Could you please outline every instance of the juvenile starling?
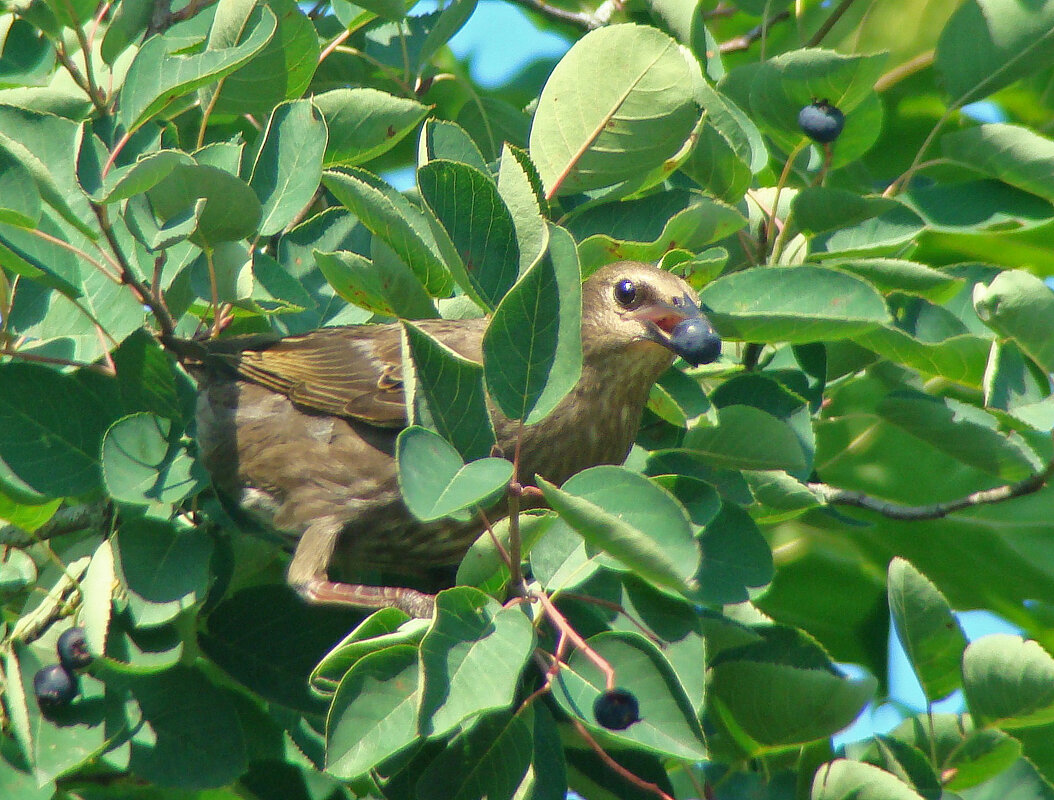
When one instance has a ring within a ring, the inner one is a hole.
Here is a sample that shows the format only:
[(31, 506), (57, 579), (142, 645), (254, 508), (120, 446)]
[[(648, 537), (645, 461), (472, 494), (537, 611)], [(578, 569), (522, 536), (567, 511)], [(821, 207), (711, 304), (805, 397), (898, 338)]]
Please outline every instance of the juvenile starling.
[[(396, 435), (407, 424), (401, 373), (400, 324), (322, 328), (307, 334), (267, 341), (237, 338), (204, 343), (205, 353), (194, 373), (199, 377), (198, 438), (203, 457), (216, 485), (260, 521), (297, 539), (287, 581), (309, 602), (347, 604), (365, 608), (397, 606), (416, 616), (432, 614), (432, 596), (404, 587), (362, 586), (330, 580), (329, 568), (336, 563), (406, 573), (458, 562), (483, 528), (479, 520), (419, 522), (405, 509), (398, 484), (394, 450)], [(651, 386), (679, 354), (692, 363), (712, 362), (720, 352), (720, 341), (692, 298), (691, 288), (682, 279), (650, 265), (621, 261), (598, 270), (583, 285), (582, 331), (583, 361), (580, 381), (544, 421), (523, 428), (518, 479), (530, 484), (538, 474), (558, 484), (585, 467), (622, 463), (632, 446)], [(414, 324), (466, 358), (481, 362), (486, 319), (418, 321)], [(497, 443), (504, 453), (514, 453), (518, 425), (490, 406)], [(690, 337), (672, 334), (685, 319), (703, 323), (705, 336), (694, 323)]]

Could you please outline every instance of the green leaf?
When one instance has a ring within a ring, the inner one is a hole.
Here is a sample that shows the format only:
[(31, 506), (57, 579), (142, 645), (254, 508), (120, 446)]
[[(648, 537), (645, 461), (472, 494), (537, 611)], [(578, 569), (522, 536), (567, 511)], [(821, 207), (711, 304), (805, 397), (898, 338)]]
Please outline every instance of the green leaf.
[(552, 685), (553, 697), (564, 711), (582, 721), (594, 734), (626, 746), (645, 750), (666, 757), (696, 761), (707, 758), (706, 743), (693, 709), (670, 665), (656, 647), (638, 633), (620, 632), (605, 632), (587, 639), (587, 644), (611, 665), (615, 672), (616, 685), (631, 690), (638, 700), (640, 720), (621, 731), (610, 731), (597, 724), (593, 710), (595, 700), (606, 688), (604, 675), (592, 660), (576, 649), (568, 663), (556, 676)]
[(568, 229), (579, 241), (579, 255), (586, 274), (613, 260), (657, 261), (674, 246), (695, 252), (703, 250), (707, 244), (729, 237), (748, 223), (737, 210), (697, 192), (680, 189), (674, 189), (649, 195), (644, 198), (594, 206), (570, 219)]
[(549, 241), (549, 230), (541, 209), (540, 179), (534, 166), (525, 152), (506, 143), (501, 151), (497, 180), (498, 191), (511, 215), (518, 244), (519, 260), (519, 274), (523, 274), (544, 255)]
[(958, 460), (1009, 481), (1016, 481), (1042, 469), (1042, 463), (1016, 433), (1006, 434), (999, 430), (996, 419), (980, 409), (951, 398), (936, 398), (917, 392), (900, 391), (890, 394), (879, 403), (877, 410), (882, 417)]
[(954, 108), (990, 95), (1026, 76), (1049, 65), (1054, 57), (1054, 40), (1049, 36), (1054, 22), (1054, 3), (1044, 0), (1031, 4), (1026, 8), (1008, 0), (968, 0), (956, 9), (941, 33), (936, 50), (935, 65)]
[(311, 100), (322, 114), (329, 132), (323, 166), (350, 166), (368, 162), (393, 148), (413, 130), (427, 116), (428, 108), (414, 100), (395, 96), (373, 88), (358, 87), (337, 89), (315, 95)]
[(39, 220), (42, 212), (42, 198), (32, 173), (5, 151), (0, 150), (0, 221), (26, 228), (34, 228)]
[(813, 780), (811, 800), (923, 800), (922, 796), (892, 774), (870, 764), (844, 759), (838, 759), (822, 766), (817, 772)]
[(310, 674), (311, 689), (320, 696), (330, 696), (334, 694), (347, 671), (359, 660), (369, 654), (396, 645), (417, 645), (430, 624), (427, 620), (411, 620), (405, 612), (395, 608), (385, 608), (377, 611), (364, 620), (331, 650), (323, 658)]
[(1049, 388), (1045, 377), (1030, 360), (1026, 358), (1015, 342), (1008, 340), (993, 342), (984, 380), (985, 406), (1010, 412), (1020, 418), (1021, 411), (1036, 403), (1042, 403), (1048, 396)]
[(76, 158), (79, 148), (80, 126), (68, 119), (11, 105), (0, 106), (0, 150), (31, 174), (37, 185), (37, 190), (44, 202), (58, 213), (64, 221), (93, 240), (98, 234), (98, 228), (85, 221), (93, 219), (93, 215), (76, 178)]
[[(301, 97), (308, 88), (318, 64), (321, 47), (318, 33), (305, 12), (292, 0), (263, 0), (259, 5), (269, 8), (276, 18), (277, 25), (273, 35), (264, 47), (236, 70), (219, 81), (207, 84), (199, 90), (199, 104), (214, 114), (227, 116), (250, 115), (261, 117), (270, 113), (279, 103)], [(235, 24), (218, 31), (215, 24), (210, 32), (205, 52), (233, 48), (244, 33)]]
[(35, 783), (43, 785), (88, 763), (105, 749), (108, 744), (103, 715), (115, 712), (116, 702), (104, 700), (105, 686), (99, 681), (85, 674), (78, 678), (79, 696), (68, 706), (45, 718), (34, 698), (33, 677), (40, 668), (55, 662), (54, 644), (46, 649), (39, 645), (31, 649), (19, 642), (4, 654), (5, 684), (5, 708), (18, 703), (12, 714), (17, 720), (16, 734), (29, 735), (28, 741), (19, 743), (28, 748), (24, 758), (32, 765)]
[(877, 216), (816, 236), (809, 244), (810, 254), (817, 258), (874, 256), (897, 256), (925, 230), (926, 222), (919, 214), (905, 203), (898, 201), (896, 206)]
[(481, 365), (462, 357), (410, 323), (403, 323), (412, 360), (416, 384), (415, 401), (420, 395), (426, 404), (429, 416), (437, 431), (456, 448), (462, 460), (471, 461), (489, 456), (495, 441), (493, 426), (489, 416), (483, 384), (483, 369)]
[(1049, 201), (996, 180), (976, 180), (949, 185), (934, 185), (913, 187), (899, 197), (900, 201), (924, 223), (927, 230), (968, 235), (988, 231), (999, 233), (1009, 230), (1031, 228), (1045, 225), (1051, 221), (1052, 211)]
[[(936, 760), (935, 764), (949, 790), (958, 791), (984, 783), (1012, 766), (1022, 753), (1021, 743), (998, 729), (976, 729), (968, 716), (935, 713), (917, 715), (905, 720), (890, 733), (891, 737), (914, 747), (925, 753), (934, 753)], [(1043, 728), (1036, 728), (1031, 730), (1043, 732)]]
[(607, 552), (637, 574), (657, 584), (683, 592), (691, 592), (695, 584), (694, 576), (699, 564), (700, 552), (692, 533), (686, 512), (668, 493), (645, 478), (620, 467), (598, 466), (579, 473), (567, 481), (561, 489), (539, 477), (539, 485), (549, 505), (593, 547)]
[(431, 117), (423, 124), (418, 145), (418, 161), (419, 169), (434, 160), (443, 160), (462, 164), (489, 176), (491, 170), (476, 144), (462, 127), (456, 123)]
[(213, 550), (212, 538), (202, 529), (179, 531), (169, 522), (146, 518), (131, 518), (123, 521), (115, 537), (115, 557), (122, 584), (128, 594), (129, 610), (138, 627), (152, 627), (169, 622), (183, 611), (204, 600), (209, 581), (209, 564)]
[(153, 8), (150, 0), (127, 0), (118, 4), (103, 37), (101, 48), (101, 55), (106, 64), (113, 65), (119, 55), (140, 38), (147, 28), (151, 20)]
[[(508, 553), (511, 537), (510, 517), (506, 517), (492, 524), (493, 539), (487, 531), (479, 536), (462, 559), (457, 572), (456, 584), (474, 586), (501, 600), (504, 596), (504, 587), (509, 578), (509, 570), (503, 554)], [(526, 514), (521, 511), (518, 522), (522, 553), (526, 556), (531, 553), (535, 544), (545, 535), (556, 518), (554, 514)], [(501, 551), (495, 543), (495, 537), (501, 545)]]
[(531, 129), (530, 150), (549, 197), (612, 185), (655, 169), (679, 151), (697, 124), (700, 110), (693, 97), (692, 88), (698, 66), (687, 59), (673, 39), (653, 28), (628, 24), (610, 26), (589, 32), (575, 44), (554, 69), (542, 91)]
[(488, 175), (469, 165), (435, 158), (417, 169), (417, 180), (422, 196), (448, 235), (457, 256), (448, 259), (462, 288), (472, 296), (480, 298), (488, 309), (494, 309), (517, 280), (520, 255), (513, 220), (494, 182)]
[(738, 505), (723, 503), (719, 514), (704, 528), (699, 540), (704, 557), (695, 578), (700, 588), (692, 596), (698, 603), (724, 604), (748, 601), (755, 592), (773, 580), (774, 572), (773, 557), (769, 545), (750, 516)]
[(958, 621), (944, 597), (937, 588), (909, 562), (901, 558), (895, 558), (890, 563), (888, 574), (888, 590), (889, 604), (899, 639), (929, 702), (935, 702), (961, 686), (961, 660), (967, 641)]
[(357, 253), (347, 251), (331, 253), (315, 251), (314, 258), (319, 269), (335, 292), (344, 300), (383, 316), (414, 319), (433, 318), (438, 316), (434, 303), (414, 273), (398, 258), (371, 261)]
[(581, 374), (581, 279), (573, 240), (562, 228), (551, 226), (549, 254), (527, 272), (504, 297), (495, 312), (483, 340), (484, 370), (490, 397), (507, 418), (532, 424), (546, 417), (577, 383)]
[[(184, 642), (177, 629), (179, 621), (148, 629), (136, 627), (129, 613), (113, 615), (105, 632), (106, 637), (104, 655), (94, 663), (101, 675), (146, 676), (164, 672), (178, 664), (184, 656)], [(105, 599), (109, 603), (114, 584), (112, 578)], [(86, 626), (90, 636), (92, 630)]]
[(535, 645), (535, 636), (531, 622), (520, 605), (504, 608), (479, 590), (468, 587), (456, 587), (436, 595), (436, 613), (431, 628), (425, 635), (420, 646), (422, 681), (418, 714), (418, 731), (429, 738), (448, 733), (464, 720), (487, 711), (509, 707), (514, 700), (520, 675)]
[(1054, 659), (1036, 642), (1008, 634), (991, 634), (971, 643), (966, 649), (963, 658), (963, 689), (970, 712), (978, 724), (995, 725), (1004, 728), (1029, 727), (1054, 722)]
[[(210, 246), (244, 239), (256, 232), (261, 221), (262, 207), (253, 189), (244, 181), (223, 170), (210, 165), (176, 165), (169, 174), (147, 192), (153, 211), (165, 226), (179, 221), (189, 214), (197, 216), (197, 226), (192, 239), (201, 246)], [(204, 207), (199, 210), (198, 205), (203, 199)]]
[(432, 296), (439, 297), (447, 296), (454, 286), (449, 273), (439, 256), (435, 240), (424, 214), (393, 189), (366, 171), (350, 169), (342, 172), (326, 171), (323, 177), (324, 184), (344, 206), (358, 216), (363, 225), (390, 246), (411, 269)]
[(874, 83), (884, 71), (887, 58), (885, 53), (870, 55), (844, 54), (817, 48), (807, 48), (784, 53), (765, 61), (754, 73), (750, 91), (750, 106), (753, 120), (787, 153), (807, 140), (798, 123), (798, 114), (803, 107), (819, 99), (825, 99), (845, 113), (845, 126), (833, 150), (834, 166), (840, 166), (852, 162), (869, 150), (877, 138), (881, 122), (881, 106), (874, 93)]
[(421, 45), (417, 60), (418, 66), (418, 74), (422, 74), (425, 67), (436, 53), (461, 29), (475, 11), (477, 4), (477, 0), (452, 0), (436, 16)]
[(185, 444), (181, 443), (178, 427), (174, 429), (170, 420), (145, 411), (121, 418), (109, 428), (102, 442), (102, 467), (105, 486), (115, 500), (142, 505), (156, 503), (175, 504), (190, 495), (195, 494), (207, 485), (208, 477), (202, 465), (189, 454)]
[[(308, 691), (308, 677), (322, 657), (334, 647), (361, 618), (361, 613), (352, 612), (348, 608), (309, 606), (290, 588), (282, 583), (270, 583), (241, 589), (221, 602), (208, 616), (206, 631), (199, 634), (199, 642), (204, 653), (235, 680), (264, 698), (304, 713), (317, 714), (324, 712), (325, 706)], [(267, 608), (266, 624), (261, 624), (260, 611)]]
[(309, 101), (301, 101), (282, 104), (275, 108), (259, 138), (258, 147), (251, 155), (243, 169), (249, 184), (257, 196), (262, 207), (262, 214), (258, 232), (262, 236), (269, 236), (280, 231), (293, 221), (313, 197), (321, 177), (323, 152), (326, 147), (327, 136), (326, 127)]
[(879, 196), (860, 195), (846, 190), (817, 186), (812, 186), (799, 191), (792, 202), (793, 218), (798, 227), (807, 234), (817, 234), (850, 226), (880, 216), (898, 205), (895, 200)]
[(886, 325), (853, 338), (861, 345), (896, 363), (900, 363), (928, 375), (936, 375), (952, 381), (979, 388), (982, 384), (986, 361), (992, 343), (988, 340), (972, 334), (932, 337), (927, 333), (926, 339), (893, 325)]
[(224, 46), (207, 49), (193, 55), (179, 54), (184, 42), (178, 39), (155, 35), (140, 48), (128, 70), (120, 95), (120, 120), (126, 130), (133, 131), (186, 95), (235, 71), (263, 49), (275, 33), (277, 25), (276, 17), (269, 8), (258, 6), (254, 0), (222, 0), (217, 8), (210, 36), (213, 42), (223, 40)]
[(791, 629), (760, 629), (767, 638), (760, 642), (726, 650), (716, 657), (711, 669), (711, 708), (740, 747), (752, 755), (803, 744), (832, 735), (852, 722), (875, 693), (877, 681), (870, 676), (857, 680), (848, 680), (832, 665), (824, 652), (806, 635)]
[(178, 666), (156, 676), (134, 678), (129, 681), (132, 697), (138, 708), (125, 723), (133, 727), (129, 769), (144, 780), (157, 785), (187, 789), (217, 788), (229, 784), (245, 771), (247, 758), (244, 736), (232, 695), (214, 685), (199, 670)]
[(498, 498), (511, 478), (513, 470), (511, 462), (501, 458), (483, 458), (466, 464), (454, 447), (438, 434), (418, 426), (410, 426), (400, 433), (396, 442), (396, 456), (399, 472), (399, 485), (408, 509), (420, 520), (429, 522), (449, 515), (463, 522), (471, 517), (466, 509), (488, 506)]
[(707, 306), (709, 318), (722, 336), (747, 341), (779, 341), (801, 343), (858, 336), (891, 320), (881, 295), (869, 284), (853, 275), (822, 267), (804, 265), (799, 267), (755, 268), (723, 276), (704, 288), (700, 296), (701, 302)]
[(585, 599), (574, 600), (564, 595), (560, 604), (569, 614), (570, 619), (596, 618), (612, 630), (639, 633), (638, 623), (661, 638), (661, 653), (673, 669), (683, 690), (697, 713), (702, 713), (705, 706), (705, 691), (708, 650), (716, 639), (706, 633), (695, 604), (660, 591), (631, 573), (617, 573), (603, 569), (581, 586), (586, 596), (605, 602), (603, 606)]
[(962, 279), (921, 263), (906, 260), (889, 258), (861, 258), (846, 260), (832, 260), (824, 263), (829, 266), (858, 275), (884, 293), (895, 291), (922, 297), (934, 302), (946, 301), (956, 294), (962, 287)]
[(974, 303), (979, 317), (991, 328), (1001, 335), (1013, 339), (1023, 351), (1047, 372), (1054, 372), (1054, 339), (1051, 335), (1051, 321), (1054, 317), (1054, 292), (1040, 279), (1022, 270), (1008, 270), (995, 277), (987, 287), (979, 285), (974, 288)]
[(718, 424), (713, 426), (703, 422), (688, 431), (682, 444), (685, 448), (704, 456), (707, 461), (719, 467), (738, 469), (763, 470), (782, 469), (792, 473), (802, 471), (807, 465), (807, 457), (800, 440), (790, 425), (767, 412), (749, 405), (727, 405), (717, 410)]
[(157, 185), (179, 165), (195, 165), (194, 159), (186, 153), (176, 150), (163, 150), (144, 156), (132, 164), (110, 170), (103, 180), (103, 184), (91, 195), (96, 202), (109, 204), (123, 200), (145, 192)]
[(916, 747), (884, 735), (876, 735), (874, 741), (881, 756), (867, 761), (885, 769), (916, 790), (927, 800), (940, 800), (942, 793), (941, 782), (929, 760), (929, 756)]
[(567, 787), (562, 746), (556, 724), (543, 704), (534, 703), (522, 706), (515, 714), (493, 714), (461, 732), (423, 771), (417, 787), (420, 800), (468, 800), (524, 796), (536, 798), (563, 798)]
[(326, 734), (326, 772), (347, 781), (365, 773), (374, 765), (417, 743), (418, 664), (416, 647), (406, 645), (396, 645), (367, 655), (355, 663), (342, 680), (329, 712)]
[(1031, 800), (1054, 800), (1054, 790), (1046, 776), (1039, 771), (1036, 766), (1026, 758), (1020, 758), (1010, 767), (992, 777), (988, 782), (969, 793), (970, 800), (1000, 800), (1011, 797), (1022, 797)]
[(0, 364), (0, 382), (5, 388), (0, 394), (0, 457), (22, 482), (42, 494), (55, 497), (85, 493), (100, 485), (99, 450), (104, 431), (109, 424), (111, 412), (105, 405), (104, 399), (93, 392), (87, 383), (74, 376), (61, 374), (45, 367), (24, 363)]
[(986, 124), (945, 134), (941, 139), (941, 147), (945, 156), (970, 168), (984, 173), (1016, 187), (1049, 200), (1054, 199), (1054, 181), (1051, 177), (1051, 171), (1054, 166), (1054, 142), (1024, 127), (1008, 124)]

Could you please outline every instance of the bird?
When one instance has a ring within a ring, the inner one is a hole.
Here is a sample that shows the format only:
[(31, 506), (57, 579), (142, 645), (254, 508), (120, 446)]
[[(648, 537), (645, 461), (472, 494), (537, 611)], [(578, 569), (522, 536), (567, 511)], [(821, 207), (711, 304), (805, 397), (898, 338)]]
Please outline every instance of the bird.
[[(366, 610), (395, 606), (411, 616), (431, 617), (434, 609), (434, 595), (405, 586), (375, 586), (341, 582), (330, 575), (336, 565), (409, 574), (442, 565), (456, 565), (485, 526), (481, 519), (422, 522), (413, 517), (401, 498), (394, 452), (397, 433), (408, 424), (402, 375), (401, 323), (325, 327), (301, 335), (221, 338), (177, 346), (198, 383), (196, 421), (199, 452), (216, 488), (259, 522), (287, 537), (293, 550), (286, 581), (309, 603), (347, 605)], [(602, 267), (587, 278), (582, 287), (582, 368), (580, 380), (545, 419), (527, 427), (507, 418), (488, 400), (499, 451), (511, 455), (520, 436), (518, 480), (529, 486), (538, 475), (558, 485), (586, 467), (623, 463), (633, 444), (651, 387), (679, 355), (692, 364), (713, 362), (720, 353), (721, 341), (684, 279), (650, 264), (622, 260)], [(419, 320), (413, 324), (463, 357), (481, 363), (483, 338), (488, 318), (456, 320)]]

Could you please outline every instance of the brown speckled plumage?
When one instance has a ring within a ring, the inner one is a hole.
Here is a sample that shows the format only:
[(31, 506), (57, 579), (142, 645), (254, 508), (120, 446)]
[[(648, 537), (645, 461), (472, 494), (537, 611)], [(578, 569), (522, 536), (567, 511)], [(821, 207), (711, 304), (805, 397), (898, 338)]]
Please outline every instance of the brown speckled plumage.
[[(430, 597), (406, 590), (330, 583), (326, 570), (335, 560), (363, 567), (410, 571), (457, 562), (482, 529), (478, 521), (420, 523), (404, 508), (399, 491), (393, 454), (396, 432), (406, 424), (401, 378), (400, 325), (334, 327), (271, 342), (232, 340), (209, 343), (200, 376), (198, 436), (204, 459), (217, 485), (262, 521), (299, 539), (289, 571), (289, 580), (307, 599), (317, 602), (348, 602), (362, 606), (397, 605), (417, 614), (429, 614)], [(688, 287), (681, 279), (643, 263), (621, 262), (601, 269), (583, 284), (583, 367), (581, 380), (546, 420), (523, 429), (519, 479), (528, 484), (536, 473), (557, 484), (590, 465), (622, 463), (632, 445), (651, 386), (675, 358), (665, 337), (673, 324), (696, 310), (683, 306)], [(414, 324), (468, 359), (482, 361), (481, 344), (487, 319), (455, 321), (423, 320)], [(498, 445), (511, 458), (519, 425), (491, 407)], [(617, 286), (631, 280), (636, 292), (632, 304), (619, 302)]]

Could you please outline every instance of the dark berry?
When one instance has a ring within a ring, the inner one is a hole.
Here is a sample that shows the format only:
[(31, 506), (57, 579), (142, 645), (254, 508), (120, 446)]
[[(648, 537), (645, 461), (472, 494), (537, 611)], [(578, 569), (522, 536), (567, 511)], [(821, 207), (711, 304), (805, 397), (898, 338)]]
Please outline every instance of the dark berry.
[(845, 118), (843, 113), (835, 106), (824, 99), (815, 101), (811, 104), (802, 108), (798, 117), (799, 126), (806, 135), (817, 143), (826, 144), (835, 141), (843, 130)]
[(675, 325), (670, 334), (670, 348), (693, 366), (710, 363), (716, 360), (721, 352), (721, 340), (706, 318), (693, 316), (684, 319)]
[(597, 697), (594, 703), (594, 715), (597, 722), (603, 727), (613, 730), (623, 730), (640, 719), (638, 715), (639, 710), (638, 701), (632, 693), (623, 689), (616, 689), (604, 692)]
[(72, 627), (61, 634), (57, 642), (57, 652), (61, 663), (68, 671), (72, 672), (87, 666), (91, 663), (92, 657), (88, 649), (84, 629), (80, 627)]
[(34, 676), (34, 691), (36, 695), (39, 707), (45, 712), (66, 706), (75, 698), (78, 692), (74, 677), (60, 664), (53, 664), (40, 669)]

